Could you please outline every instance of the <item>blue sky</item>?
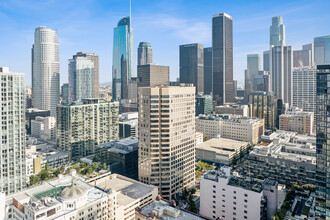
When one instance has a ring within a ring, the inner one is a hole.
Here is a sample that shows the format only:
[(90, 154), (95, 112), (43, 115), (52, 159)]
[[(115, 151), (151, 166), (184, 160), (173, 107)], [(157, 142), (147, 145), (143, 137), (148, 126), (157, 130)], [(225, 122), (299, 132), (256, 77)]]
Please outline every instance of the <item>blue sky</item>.
[[(134, 29), (134, 66), (137, 62), (136, 55), (138, 43), (142, 41), (149, 41), (153, 48), (153, 57), (154, 63), (170, 66), (171, 80), (177, 79), (179, 72), (179, 44), (202, 43), (206, 47), (211, 46), (211, 19), (213, 14), (225, 12), (233, 17), (234, 39), (234, 79), (238, 79), (238, 84), (242, 86), (244, 82), (244, 70), (246, 66), (246, 55), (250, 53), (261, 53), (268, 48), (269, 40), (269, 28), (272, 16), (282, 15), (286, 29), (286, 44), (298, 49), (304, 44), (311, 43), (315, 36), (330, 35), (330, 0), (314, 0), (308, 1), (300, 0), (254, 1), (246, 0), (242, 1), (202, 0), (132, 0), (132, 25)], [(67, 61), (78, 51), (98, 53), (100, 57), (100, 82), (106, 82), (111, 81), (112, 47), (113, 29), (121, 18), (129, 14), (129, 0), (0, 0), (0, 66), (9, 66), (12, 71), (26, 73), (26, 84), (31, 85), (31, 47), (33, 43), (34, 27), (45, 26), (57, 30), (59, 35), (61, 71), (61, 83), (67, 82), (68, 68)]]

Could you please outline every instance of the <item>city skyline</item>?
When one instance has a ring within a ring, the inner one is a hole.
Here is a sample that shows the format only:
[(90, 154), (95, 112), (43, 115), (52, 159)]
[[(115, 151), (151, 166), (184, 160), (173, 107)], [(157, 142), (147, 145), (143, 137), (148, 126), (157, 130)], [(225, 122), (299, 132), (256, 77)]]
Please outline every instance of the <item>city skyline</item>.
[[(302, 2), (298, 1), (280, 4), (274, 7), (271, 2), (246, 3), (236, 6), (232, 3), (219, 3), (213, 0), (202, 5), (199, 1), (174, 1), (170, 4), (174, 7), (164, 7), (167, 3), (163, 1), (152, 2), (144, 1), (148, 6), (132, 1), (132, 25), (134, 29), (134, 64), (137, 63), (136, 56), (138, 44), (142, 41), (149, 41), (153, 46), (153, 51), (156, 63), (170, 66), (171, 80), (175, 80), (179, 75), (179, 44), (201, 43), (206, 47), (211, 46), (212, 36), (211, 37), (212, 15), (218, 13), (225, 12), (233, 16), (234, 48), (234, 79), (238, 80), (238, 84), (241, 88), (244, 83), (244, 70), (246, 66), (246, 55), (250, 53), (261, 53), (269, 47), (269, 28), (272, 16), (282, 16), (286, 27), (286, 45), (292, 45), (294, 50), (300, 49), (303, 44), (313, 43), (315, 37), (327, 35), (327, 19), (318, 16), (330, 3), (323, 1), (319, 1), (311, 3), (306, 1)], [(36, 27), (44, 25), (58, 31), (60, 48), (60, 73), (61, 84), (67, 82), (67, 61), (72, 55), (80, 51), (96, 53), (100, 55), (100, 82), (110, 82), (112, 77), (111, 69), (112, 63), (112, 41), (113, 29), (118, 21), (129, 14), (129, 2), (112, 1), (108, 3), (104, 2), (83, 3), (77, 6), (75, 1), (65, 4), (61, 4), (62, 1), (44, 1), (40, 3), (31, 0), (30, 4), (22, 2), (9, 2), (0, 3), (0, 24), (6, 31), (0, 38), (3, 43), (3, 50), (7, 52), (0, 55), (0, 66), (10, 66), (12, 70), (26, 73), (26, 84), (31, 86), (31, 55), (30, 46), (33, 42), (33, 32)], [(66, 16), (62, 17), (49, 11), (45, 13), (50, 7), (55, 11), (61, 10)], [(75, 5), (75, 10), (66, 11), (70, 6)], [(134, 72), (136, 77), (136, 65), (134, 65)], [(86, 17), (76, 16), (83, 13)], [(240, 13), (243, 11), (249, 11), (249, 13)], [(309, 17), (303, 16), (308, 12)], [(324, 16), (328, 16), (325, 12)]]

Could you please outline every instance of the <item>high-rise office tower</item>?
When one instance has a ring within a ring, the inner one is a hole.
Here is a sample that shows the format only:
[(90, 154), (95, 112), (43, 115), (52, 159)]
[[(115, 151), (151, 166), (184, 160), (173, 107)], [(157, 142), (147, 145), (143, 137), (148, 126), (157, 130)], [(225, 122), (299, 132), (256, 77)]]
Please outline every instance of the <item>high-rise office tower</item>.
[(269, 64), (270, 60), (270, 51), (268, 50), (266, 51), (264, 51), (263, 54), (263, 70), (266, 71), (270, 71), (270, 62)]
[(8, 195), (20, 191), (26, 187), (26, 161), (25, 150), (26, 146), (25, 113), (25, 75), (20, 73), (9, 72), (9, 68), (4, 67), (0, 67), (0, 86), (1, 84), (0, 103), (1, 106), (0, 111), (2, 119), (0, 129), (0, 150), (1, 154), (0, 165), (1, 170), (0, 175), (0, 191), (4, 191)]
[(119, 102), (105, 102), (98, 99), (84, 99), (81, 104), (68, 103), (57, 106), (57, 133), (56, 131), (57, 139), (57, 146), (64, 150), (70, 151), (72, 159), (77, 159), (95, 153), (95, 145), (101, 144), (116, 140), (119, 138)]
[(253, 92), (253, 93), (249, 95), (249, 107), (250, 117), (256, 117), (262, 119), (264, 119), (265, 123), (265, 129), (269, 129), (274, 130), (276, 129), (277, 119), (277, 102), (276, 97), (268, 93), (264, 92)]
[(274, 92), (274, 95), (283, 100), (284, 103), (289, 103), (290, 107), (292, 103), (292, 81), (293, 59), (293, 51), (291, 46), (275, 46), (271, 48), (271, 68), (270, 70), (272, 91)]
[(313, 53), (314, 49), (313, 48), (313, 44), (306, 44), (308, 45), (303, 45), (302, 50), (297, 50), (293, 51), (293, 67), (308, 67), (313, 65)]
[(46, 110), (50, 110), (52, 116), (56, 116), (56, 105), (59, 104), (60, 96), (60, 74), (59, 55), (59, 51), (58, 36), (57, 32), (53, 30), (46, 27), (39, 27), (35, 29), (34, 42), (32, 49), (32, 82), (33, 104), (35, 108)]
[(88, 57), (77, 54), (73, 56), (73, 59), (69, 59), (69, 101), (81, 101), (82, 99), (91, 98), (95, 98), (94, 96), (95, 92), (94, 87), (95, 83), (94, 82), (95, 76), (94, 78), (95, 70), (95, 64), (93, 59), (88, 59)]
[(133, 29), (131, 25), (130, 17), (123, 17), (118, 23), (117, 27), (114, 28), (113, 43), (113, 53), (112, 76), (112, 96), (113, 100), (126, 99), (128, 94), (127, 90), (128, 90), (127, 86), (130, 79), (133, 74), (134, 76), (133, 53)]
[(207, 94), (212, 94), (213, 90), (213, 81), (212, 64), (212, 47), (207, 47), (209, 48), (204, 48), (203, 55), (204, 53), (204, 93)]
[(248, 101), (248, 97), (254, 90), (254, 78), (258, 75), (258, 71), (261, 69), (261, 65), (260, 58), (259, 54), (248, 54), (247, 57), (247, 68), (245, 71), (245, 97), (246, 101)]
[(61, 88), (61, 94), (62, 100), (63, 102), (67, 102), (69, 97), (69, 85), (68, 83), (64, 83)]
[(234, 100), (237, 96), (237, 80), (233, 80), (233, 94)]
[(276, 16), (272, 18), (272, 24), (270, 27), (270, 45), (277, 46), (284, 46), (285, 44), (285, 27), (283, 23), (283, 17), (281, 16)]
[(212, 96), (208, 95), (197, 95), (196, 98), (196, 116), (199, 116), (201, 114), (211, 114), (213, 111), (213, 103)]
[(234, 101), (233, 90), (233, 34), (232, 17), (224, 13), (213, 15), (212, 22), (212, 40), (213, 80), (213, 98), (216, 102), (217, 105), (222, 105), (225, 103), (229, 103)]
[(191, 86), (175, 86), (171, 87), (165, 86), (157, 87), (138, 87), (139, 101), (139, 179), (141, 182), (158, 186), (161, 196), (171, 201), (177, 192), (181, 192), (184, 187), (188, 187), (194, 184), (195, 180), (195, 88)]
[(196, 94), (204, 94), (204, 61), (203, 50), (203, 46), (204, 45), (195, 43), (195, 44), (180, 45), (179, 49), (180, 65), (180, 83), (188, 83), (193, 84), (196, 88)]
[(137, 70), (138, 83), (138, 87), (147, 87), (161, 85), (169, 85), (169, 66), (163, 66), (155, 64), (147, 64), (145, 65), (138, 65)]
[(293, 84), (292, 82), (293, 97), (292, 106), (300, 108), (308, 112), (314, 112), (315, 114), (316, 108), (316, 68), (314, 67), (303, 67), (299, 68), (294, 68), (293, 73)]
[(328, 118), (330, 117), (330, 112), (329, 108), (330, 102), (328, 90), (330, 90), (329, 84), (330, 74), (330, 65), (318, 65), (317, 70), (317, 90), (316, 107), (317, 105), (316, 114), (316, 179), (316, 215), (317, 219), (330, 219), (330, 207), (329, 205), (330, 201), (329, 184), (330, 180), (329, 173), (329, 153), (330, 147), (329, 140), (330, 136), (329, 127), (330, 127)]
[(330, 35), (327, 36), (317, 37), (314, 38), (314, 57), (315, 65), (330, 64)]
[(93, 79), (94, 83), (93, 88), (94, 86), (94, 93), (92, 97), (97, 98), (99, 98), (99, 56), (96, 54), (92, 53), (78, 52), (77, 54), (73, 56), (73, 59), (76, 59), (78, 57), (84, 57), (88, 59), (89, 60), (93, 61), (94, 65), (94, 77)]
[(254, 77), (254, 91), (259, 91), (270, 92), (270, 77), (268, 73), (268, 71), (258, 71), (258, 75)]
[(138, 65), (143, 65), (153, 63), (152, 54), (152, 48), (149, 42), (141, 42), (139, 43), (138, 52)]

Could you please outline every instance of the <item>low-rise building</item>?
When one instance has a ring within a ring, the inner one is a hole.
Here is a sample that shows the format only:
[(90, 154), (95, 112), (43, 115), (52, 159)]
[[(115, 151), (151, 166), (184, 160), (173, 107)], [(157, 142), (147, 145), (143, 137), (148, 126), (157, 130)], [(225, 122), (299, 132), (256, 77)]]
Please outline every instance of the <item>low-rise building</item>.
[(196, 98), (196, 116), (200, 115), (201, 114), (211, 114), (213, 111), (213, 105), (212, 96), (208, 95), (197, 95)]
[(195, 133), (196, 145), (198, 145), (204, 142), (204, 137), (203, 133), (199, 132), (197, 132)]
[(138, 137), (138, 112), (131, 112), (127, 113), (124, 113), (120, 114), (119, 119), (119, 138), (134, 137)]
[(120, 219), (131, 220), (137, 219), (135, 209), (139, 207), (142, 208), (153, 202), (156, 198), (158, 194), (158, 187), (141, 183), (132, 179), (116, 174), (112, 174), (96, 180), (91, 180), (91, 184), (105, 191), (111, 190), (119, 193), (117, 196), (117, 202), (118, 206), (116, 212), (116, 219)]
[(247, 147), (249, 146), (249, 142), (236, 141), (231, 139), (219, 138), (216, 138), (209, 140), (202, 143), (196, 146), (196, 157), (201, 160), (210, 162), (215, 163), (230, 165), (233, 161), (233, 160), (237, 159), (241, 156), (245, 155)]
[(252, 144), (256, 144), (260, 141), (260, 137), (264, 134), (264, 121), (263, 119), (243, 117), (235, 115), (199, 115), (196, 119), (196, 131), (203, 133), (205, 137), (213, 138), (218, 137), (227, 138), (235, 140), (250, 142)]
[(157, 200), (149, 204), (144, 207), (140, 207), (136, 209), (136, 219), (141, 220), (158, 220), (162, 219), (173, 220), (203, 220), (207, 219), (196, 214), (185, 210), (180, 209), (175, 207), (175, 204), (170, 202), (166, 200), (161, 199), (157, 196)]
[(34, 121), (37, 116), (46, 117), (50, 116), (50, 110), (43, 110), (35, 108), (27, 108), (25, 113), (26, 121), (26, 128), (27, 134), (31, 134), (31, 122), (33, 119)]
[(36, 187), (25, 190), (7, 197), (6, 200), (6, 208), (5, 219), (37, 219), (39, 220), (50, 219), (116, 219), (117, 211), (117, 192), (110, 190), (106, 192), (95, 187), (83, 181), (71, 176), (66, 176), (50, 182), (45, 183)]
[(291, 132), (277, 131), (278, 134), (271, 138), (264, 138), (271, 141), (270, 143), (264, 142), (257, 146), (255, 146), (253, 150), (240, 166), (236, 168), (238, 172), (253, 178), (262, 179), (268, 178), (269, 179), (274, 180), (282, 184), (290, 185), (295, 182), (300, 185), (307, 184), (315, 184), (316, 154), (315, 137), (301, 135)]
[(305, 112), (301, 109), (295, 108), (291, 108), (287, 110), (284, 112), (286, 113), (279, 116), (279, 129), (281, 130), (298, 132), (300, 134), (306, 134), (310, 135), (313, 134), (314, 124), (314, 113), (312, 112)]
[(255, 181), (251, 179), (238, 177), (230, 175), (230, 168), (223, 168), (219, 171), (209, 171), (205, 174), (203, 176), (200, 183), (200, 214), (211, 219), (234, 220), (254, 219), (252, 220), (267, 219), (271, 219), (271, 216), (277, 211), (278, 197), (277, 182), (269, 180), (265, 180), (262, 182)]
[(216, 106), (215, 109), (215, 113), (218, 114), (225, 114), (240, 115), (244, 117), (248, 117), (249, 115), (249, 109), (248, 105), (224, 105), (220, 106)]
[(31, 122), (31, 136), (43, 139), (44, 140), (54, 140), (56, 137), (56, 121), (55, 117), (50, 117), (52, 116), (46, 117), (37, 116), (34, 121), (33, 119)]

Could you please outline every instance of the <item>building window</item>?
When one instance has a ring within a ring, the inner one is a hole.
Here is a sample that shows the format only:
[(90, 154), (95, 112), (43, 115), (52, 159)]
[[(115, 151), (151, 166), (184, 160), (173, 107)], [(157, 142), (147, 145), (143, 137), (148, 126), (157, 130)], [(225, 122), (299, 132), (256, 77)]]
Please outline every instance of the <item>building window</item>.
[(247, 214), (247, 210), (244, 210), (244, 213)]
[(246, 197), (249, 195), (245, 194), (243, 195)]
[(236, 194), (236, 191), (233, 191), (234, 194)]
[(216, 188), (215, 184), (214, 186), (213, 184), (213, 188)]
[(244, 202), (247, 202), (247, 200), (244, 200)]
[(232, 198), (236, 199), (236, 196), (235, 196)]
[(247, 219), (247, 216), (244, 216), (244, 219)]

